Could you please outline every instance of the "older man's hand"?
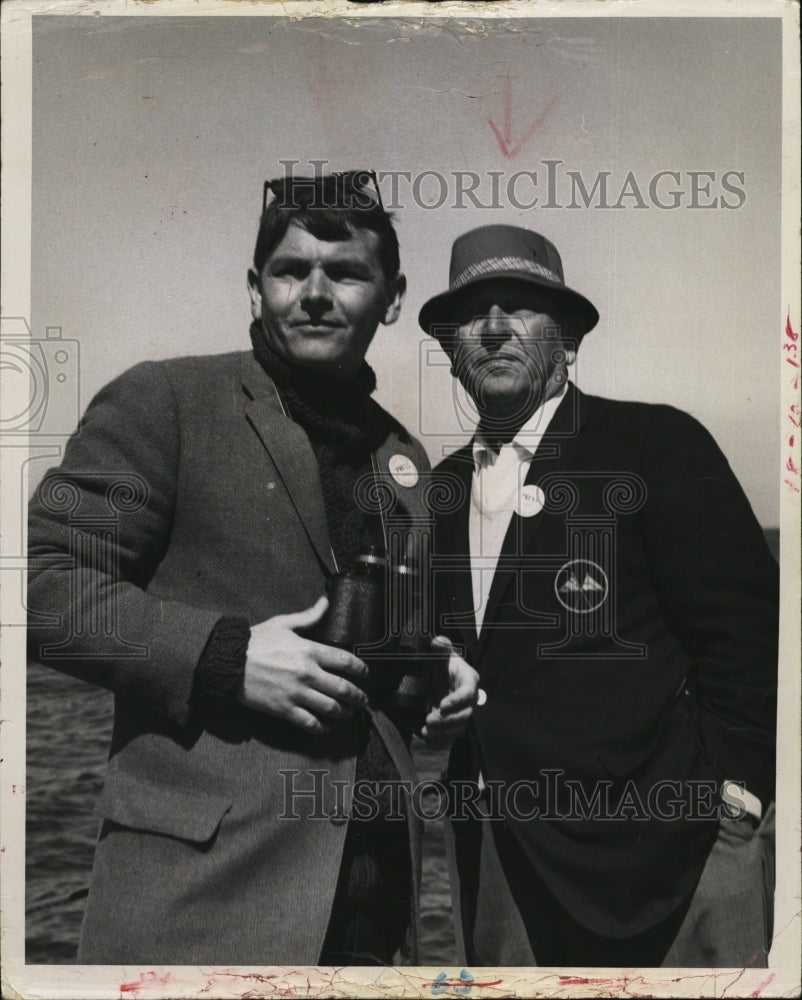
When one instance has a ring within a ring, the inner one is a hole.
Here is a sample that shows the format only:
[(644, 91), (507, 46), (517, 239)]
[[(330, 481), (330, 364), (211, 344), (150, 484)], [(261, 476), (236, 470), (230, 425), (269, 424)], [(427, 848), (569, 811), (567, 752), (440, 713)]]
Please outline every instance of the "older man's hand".
[(433, 645), (449, 652), (448, 670), (449, 690), (436, 707), (431, 710), (420, 733), (429, 746), (436, 748), (444, 748), (449, 746), (466, 731), (479, 696), (479, 675), (454, 649), (447, 637), (439, 636), (433, 640)]

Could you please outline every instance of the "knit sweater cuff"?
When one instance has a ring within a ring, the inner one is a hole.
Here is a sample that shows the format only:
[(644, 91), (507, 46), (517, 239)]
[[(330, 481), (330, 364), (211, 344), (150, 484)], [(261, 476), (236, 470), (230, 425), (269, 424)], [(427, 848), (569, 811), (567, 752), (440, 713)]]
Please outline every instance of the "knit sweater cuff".
[(193, 685), (192, 701), (198, 704), (221, 698), (232, 700), (236, 698), (244, 678), (247, 648), (250, 638), (250, 627), (247, 619), (240, 617), (223, 617), (217, 624), (212, 632), (196, 667)]

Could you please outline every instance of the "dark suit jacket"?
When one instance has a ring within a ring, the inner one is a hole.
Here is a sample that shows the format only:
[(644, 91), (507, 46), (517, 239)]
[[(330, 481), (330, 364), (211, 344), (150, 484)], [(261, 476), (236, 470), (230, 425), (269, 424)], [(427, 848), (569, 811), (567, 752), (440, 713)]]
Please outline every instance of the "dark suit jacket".
[[(573, 809), (578, 818), (543, 818), (543, 814), (566, 815), (577, 802), (564, 788), (552, 809), (542, 793), (540, 819), (506, 818), (540, 875), (575, 918), (597, 933), (624, 937), (658, 923), (691, 894), (716, 836), (717, 820), (644, 818), (638, 804), (670, 814), (671, 785), (649, 805), (649, 792), (665, 781), (680, 781), (686, 800), (695, 793), (687, 781), (741, 781), (767, 805), (773, 799), (777, 648), (777, 568), (740, 486), (710, 435), (692, 417), (667, 406), (608, 401), (569, 388), (532, 462), (526, 482), (544, 489), (545, 508), (534, 517), (513, 516), (492, 586), (480, 640), (476, 639), (468, 555), (468, 503), (439, 519), (436, 527), (437, 577), (441, 623), (479, 671), (488, 702), (476, 712), (473, 739), (454, 748), (451, 776), (465, 776), (481, 764), (485, 778), (511, 784), (517, 781), (578, 781), (588, 802), (598, 788), (615, 798), (626, 792), (634, 806), (620, 819), (603, 819), (604, 809)], [(468, 823), (455, 823), (464, 893), (464, 920), (471, 925), (477, 843)], [(469, 497), (473, 464), (470, 445), (443, 461), (434, 472)], [(697, 790), (696, 817), (710, 812)], [(522, 796), (522, 810), (530, 810), (534, 798)], [(542, 774), (549, 769), (562, 772), (559, 779)]]
[[(252, 623), (308, 607), (324, 592), (326, 578), (334, 571), (317, 463), (305, 432), (283, 413), (274, 387), (250, 352), (140, 364), (98, 393), (68, 448), (61, 468), (47, 474), (30, 508), (29, 655), (115, 692), (115, 719), (108, 773), (98, 810), (105, 821), (96, 853), (79, 958), (86, 963), (217, 964), (313, 964), (318, 961), (334, 894), (347, 825), (337, 819), (333, 781), (346, 782), (346, 809), (355, 769), (355, 734), (319, 740), (275, 719), (235, 706), (201, 718), (191, 701), (194, 671), (212, 629), (223, 615), (244, 615)], [(378, 468), (386, 470), (390, 456), (401, 452), (426, 469), (425, 452), (397, 425), (378, 453)], [(411, 762), (399, 732), (379, 711), (375, 723), (403, 777), (412, 778)], [(396, 489), (396, 502), (416, 515), (423, 511), (419, 487)], [(285, 802), (285, 786), (308, 792), (319, 781), (320, 795)], [(419, 858), (416, 826), (412, 846), (416, 889)], [(325, 818), (306, 819), (316, 808)], [(294, 811), (304, 819), (281, 818)]]

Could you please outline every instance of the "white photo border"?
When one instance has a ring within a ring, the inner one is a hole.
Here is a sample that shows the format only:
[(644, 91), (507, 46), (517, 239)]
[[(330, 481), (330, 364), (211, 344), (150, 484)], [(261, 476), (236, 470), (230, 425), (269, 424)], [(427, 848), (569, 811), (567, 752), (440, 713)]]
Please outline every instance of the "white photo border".
[[(782, 261), (781, 299), (776, 312), (782, 450), (777, 463), (780, 497), (782, 587), (777, 810), (778, 848), (775, 939), (768, 969), (717, 970), (552, 970), (533, 968), (471, 969), (470, 997), (589, 997), (617, 995), (652, 997), (797, 996), (800, 988), (800, 619), (800, 432), (791, 437), (787, 417), (799, 403), (799, 388), (786, 361), (800, 331), (800, 261), (798, 222), (800, 214), (799, 5), (772, 0), (746, 0), (736, 5), (720, 0), (703, 4), (650, 0), (639, 3), (612, 2), (424, 3), (255, 3), (221, 0), (87, 3), (80, 0), (63, 0), (57, 7), (43, 0), (10, 0), (2, 5), (2, 314), (31, 319), (32, 17), (54, 14), (79, 18), (128, 17), (293, 17), (454, 19), (456, 31), (467, 20), (533, 17), (667, 17), (778, 18), (782, 23), (783, 68)], [(61, 966), (24, 965), (25, 698), (25, 629), (2, 629), (0, 761), (3, 996), (31, 998), (182, 997), (326, 996), (331, 997), (424, 997), (452, 995), (460, 983), (460, 968), (312, 969), (222, 969)], [(4, 440), (0, 455), (3, 488), (1, 525), (21, 524), (26, 471), (19, 459), (20, 442)], [(7, 621), (20, 597), (13, 587), (2, 587), (0, 621)], [(439, 974), (446, 973), (447, 991), (436, 989)]]

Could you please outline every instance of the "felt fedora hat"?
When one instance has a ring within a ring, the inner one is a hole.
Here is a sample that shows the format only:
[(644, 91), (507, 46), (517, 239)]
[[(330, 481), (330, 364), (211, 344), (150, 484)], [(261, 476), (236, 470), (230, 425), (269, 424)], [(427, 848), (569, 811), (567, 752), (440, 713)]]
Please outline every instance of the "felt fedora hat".
[(531, 230), (508, 225), (489, 225), (468, 231), (455, 240), (452, 249), (448, 290), (428, 300), (419, 312), (419, 322), (424, 331), (436, 336), (438, 323), (446, 327), (454, 324), (453, 307), (467, 289), (489, 280), (506, 279), (547, 289), (563, 301), (567, 311), (578, 319), (583, 334), (591, 330), (598, 322), (598, 312), (588, 299), (565, 285), (561, 259), (556, 247), (541, 235)]

